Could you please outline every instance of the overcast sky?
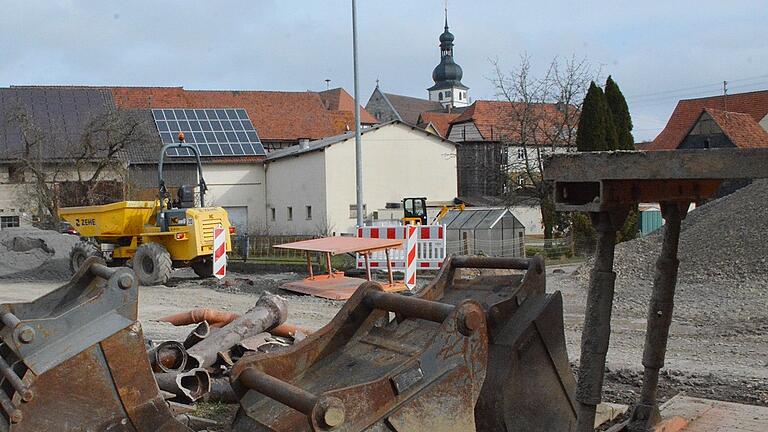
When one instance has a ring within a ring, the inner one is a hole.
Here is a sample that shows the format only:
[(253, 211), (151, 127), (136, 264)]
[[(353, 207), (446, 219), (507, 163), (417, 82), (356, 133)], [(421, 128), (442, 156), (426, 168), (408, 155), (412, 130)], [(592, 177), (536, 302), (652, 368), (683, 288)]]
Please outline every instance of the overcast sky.
[[(106, 1), (0, 0), (0, 86), (30, 84), (183, 86), (188, 89), (323, 90), (326, 78), (352, 93), (351, 0), (149, 1)], [(729, 80), (730, 93), (768, 89), (768, 7), (766, 0), (702, 0), (590, 1), (542, 0), (523, 2), (504, 0), (450, 0), (449, 22), (456, 39), (456, 60), (464, 69), (464, 80), (473, 99), (495, 99), (490, 58), (498, 58), (507, 70), (516, 66), (522, 53), (527, 52), (539, 72), (555, 57), (583, 56), (616, 79), (628, 99), (635, 126), (635, 139), (652, 139), (662, 128), (679, 98), (721, 94), (723, 80)], [(384, 91), (426, 98), (432, 70), (439, 60), (438, 38), (443, 26), (443, 0), (358, 0), (361, 93), (364, 105), (379, 78)]]

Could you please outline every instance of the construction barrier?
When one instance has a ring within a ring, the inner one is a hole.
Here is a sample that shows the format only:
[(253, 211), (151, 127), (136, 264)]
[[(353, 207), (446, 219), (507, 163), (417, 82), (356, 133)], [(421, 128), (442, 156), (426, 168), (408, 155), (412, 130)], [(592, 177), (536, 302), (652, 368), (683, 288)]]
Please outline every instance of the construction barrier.
[[(435, 270), (440, 269), (446, 257), (446, 248), (445, 225), (415, 225), (417, 238), (416, 255), (416, 265), (419, 269), (428, 270)], [(406, 230), (408, 226), (400, 225), (396, 226), (379, 226), (375, 227), (367, 226), (357, 228), (357, 237), (369, 238), (406, 239)], [(406, 252), (402, 250), (391, 250), (390, 255), (393, 269), (403, 271), (406, 267)], [(370, 253), (370, 268), (376, 268), (387, 269), (386, 254), (382, 251)], [(359, 254), (356, 261), (358, 269), (365, 269), (365, 260)]]
[(226, 273), (226, 233), (224, 229), (220, 224), (214, 228), (214, 240), (213, 269), (213, 273), (216, 278), (221, 279), (225, 277)]
[(405, 277), (404, 279), (406, 287), (411, 290), (415, 289), (416, 281), (417, 264), (416, 257), (416, 252), (418, 244), (417, 235), (417, 227), (412, 225), (407, 226), (405, 231), (406, 239), (404, 243), (404, 249), (406, 257), (406, 262)]

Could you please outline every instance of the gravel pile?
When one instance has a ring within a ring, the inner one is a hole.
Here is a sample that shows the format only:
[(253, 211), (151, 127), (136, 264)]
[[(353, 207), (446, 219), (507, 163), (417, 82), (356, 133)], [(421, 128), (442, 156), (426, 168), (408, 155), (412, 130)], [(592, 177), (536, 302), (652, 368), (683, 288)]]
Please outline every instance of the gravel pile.
[[(678, 258), (680, 258), (679, 281), (685, 283), (708, 283), (714, 280), (731, 282), (735, 281), (768, 283), (768, 180), (758, 181), (727, 196), (702, 206), (690, 212), (682, 224)], [(661, 249), (664, 227), (649, 235), (616, 246), (614, 269), (620, 279), (637, 279), (652, 280), (656, 259)], [(589, 260), (580, 270), (580, 274), (585, 280), (594, 260)]]
[(72, 276), (69, 268), (69, 252), (78, 241), (78, 237), (53, 231), (42, 230), (34, 228), (7, 228), (0, 231), (0, 279), (33, 280), (67, 280)]
[[(766, 312), (759, 307), (768, 297), (768, 205), (768, 181), (761, 180), (718, 200), (713, 201), (690, 212), (682, 224), (678, 258), (680, 262), (675, 310), (677, 316), (703, 322), (707, 320), (727, 321), (734, 314), (748, 320), (765, 320)], [(645, 312), (652, 285), (655, 263), (661, 248), (664, 227), (645, 237), (616, 245), (614, 269), (617, 273), (616, 296), (616, 308), (629, 310), (633, 315), (642, 316)], [(578, 271), (579, 284), (586, 288), (594, 261), (590, 259)]]

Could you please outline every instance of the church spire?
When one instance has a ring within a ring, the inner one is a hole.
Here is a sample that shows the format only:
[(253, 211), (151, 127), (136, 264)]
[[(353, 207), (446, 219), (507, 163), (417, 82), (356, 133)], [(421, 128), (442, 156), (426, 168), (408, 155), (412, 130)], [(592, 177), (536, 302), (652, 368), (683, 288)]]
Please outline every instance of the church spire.
[(444, 32), (439, 36), (441, 58), (439, 63), (433, 71), (432, 77), (435, 84), (428, 89), (430, 96), (430, 100), (439, 101), (444, 107), (448, 109), (456, 107), (467, 106), (468, 102), (467, 92), (468, 88), (461, 83), (463, 72), (460, 66), (454, 62), (454, 43), (455, 37), (449, 30), (448, 19), (447, 0), (446, 1), (444, 11)]

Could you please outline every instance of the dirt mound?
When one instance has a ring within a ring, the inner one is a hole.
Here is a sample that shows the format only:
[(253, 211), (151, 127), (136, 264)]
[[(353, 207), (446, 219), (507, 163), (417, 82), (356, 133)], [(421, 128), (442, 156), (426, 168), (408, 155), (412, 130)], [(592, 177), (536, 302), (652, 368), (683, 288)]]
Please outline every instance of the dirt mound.
[(5, 279), (32, 280), (65, 280), (70, 278), (69, 261), (69, 252), (78, 241), (76, 236), (62, 234), (55, 231), (49, 231), (32, 228), (9, 228), (0, 231), (0, 278)]

